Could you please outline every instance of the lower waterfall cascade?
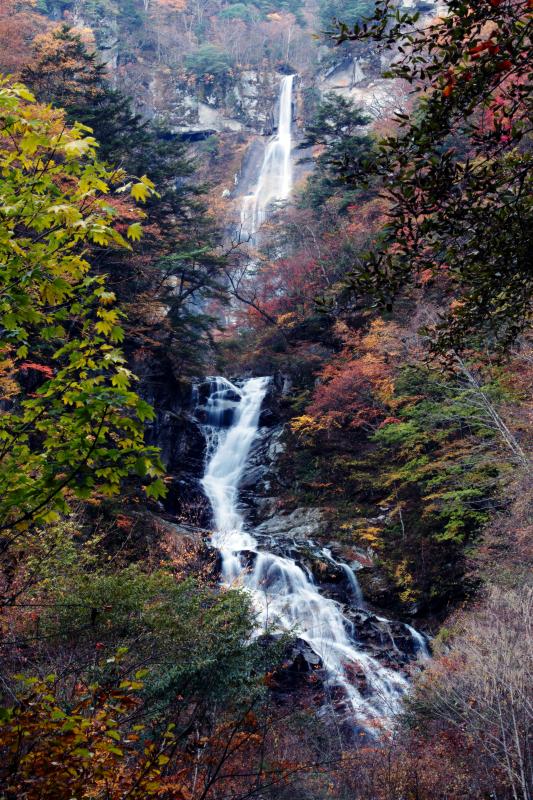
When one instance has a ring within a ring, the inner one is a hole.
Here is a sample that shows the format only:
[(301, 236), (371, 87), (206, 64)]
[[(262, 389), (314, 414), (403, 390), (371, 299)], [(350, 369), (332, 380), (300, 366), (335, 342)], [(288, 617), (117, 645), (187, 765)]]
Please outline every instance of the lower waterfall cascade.
[[(237, 385), (224, 378), (210, 378), (210, 392), (202, 409), (203, 428), (207, 444), (204, 475), (201, 484), (212, 510), (214, 529), (211, 541), (221, 556), (221, 580), (224, 585), (241, 586), (250, 593), (256, 613), (259, 633), (264, 629), (292, 632), (307, 643), (321, 659), (327, 676), (326, 686), (341, 692), (347, 698), (353, 719), (362, 726), (376, 719), (387, 725), (399, 708), (401, 699), (410, 685), (407, 678), (399, 672), (383, 665), (357, 645), (357, 633), (352, 622), (343, 614), (341, 603), (323, 596), (309, 571), (290, 557), (262, 550), (251, 532), (246, 529), (245, 519), (239, 508), (239, 484), (244, 475), (251, 448), (258, 436), (261, 407), (269, 387), (270, 377), (257, 377), (244, 380)], [(363, 608), (363, 599), (355, 574), (348, 565), (335, 561), (328, 548), (322, 548), (322, 555), (346, 571), (354, 606)], [(406, 625), (410, 632), (414, 649), (423, 659), (429, 654), (423, 635)], [(367, 689), (363, 695), (350, 679), (350, 673), (363, 672)]]

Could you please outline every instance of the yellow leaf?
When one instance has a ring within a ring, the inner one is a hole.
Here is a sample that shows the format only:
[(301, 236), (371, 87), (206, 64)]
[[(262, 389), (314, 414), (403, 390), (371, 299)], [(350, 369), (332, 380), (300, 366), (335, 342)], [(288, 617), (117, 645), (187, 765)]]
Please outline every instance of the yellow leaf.
[(133, 198), (138, 201), (145, 202), (148, 196), (148, 188), (144, 184), (139, 182), (135, 184), (131, 187), (130, 193)]
[(106, 335), (110, 334), (113, 328), (113, 326), (108, 322), (100, 320), (95, 325), (96, 332)]
[(67, 158), (76, 158), (86, 154), (89, 149), (96, 143), (93, 137), (87, 137), (87, 138), (70, 141), (63, 146), (63, 149)]
[(142, 233), (142, 229), (140, 223), (136, 222), (128, 226), (127, 233), (127, 237), (132, 240), (137, 241), (141, 239)]
[(115, 293), (113, 291), (103, 290), (98, 290), (95, 294), (98, 296), (99, 300), (103, 305), (107, 305), (115, 301), (116, 297)]

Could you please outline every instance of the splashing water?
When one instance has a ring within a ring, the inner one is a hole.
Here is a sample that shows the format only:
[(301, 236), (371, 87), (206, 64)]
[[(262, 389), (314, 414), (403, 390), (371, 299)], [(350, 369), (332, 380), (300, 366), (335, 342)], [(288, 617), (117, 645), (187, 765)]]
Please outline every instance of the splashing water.
[[(260, 626), (295, 632), (322, 658), (329, 687), (340, 689), (350, 703), (354, 716), (360, 724), (378, 719), (382, 725), (398, 710), (401, 697), (408, 688), (408, 681), (396, 671), (385, 667), (358, 647), (350, 621), (343, 615), (340, 603), (322, 596), (312, 577), (291, 558), (260, 550), (257, 540), (245, 528), (244, 518), (239, 508), (238, 488), (245, 471), (251, 447), (258, 433), (261, 405), (268, 389), (269, 378), (250, 378), (238, 386), (222, 378), (211, 378), (211, 392), (204, 409), (206, 420), (204, 427), (207, 443), (206, 465), (202, 485), (213, 511), (215, 530), (211, 541), (221, 554), (222, 566), (222, 580), (225, 585), (241, 585), (250, 593)], [(350, 574), (350, 581), (355, 598), (360, 599), (360, 591), (353, 572), (345, 565)], [(418, 646), (427, 650), (424, 639), (413, 629), (412, 634)], [(362, 692), (354, 686), (355, 675), (364, 676)], [(337, 565), (329, 551), (323, 550), (324, 555)]]
[(279, 102), (278, 129), (277, 134), (267, 145), (256, 185), (252, 193), (246, 195), (243, 199), (241, 210), (241, 237), (250, 237), (253, 241), (259, 229), (266, 219), (268, 207), (275, 201), (283, 201), (288, 199), (292, 186), (291, 145), (292, 117), (292, 92), (294, 75), (284, 76), (281, 82)]
[(329, 548), (323, 548), (322, 552), (331, 563), (341, 568), (344, 573), (352, 595), (354, 605), (355, 605), (359, 608), (364, 608), (364, 601), (361, 589), (354, 572), (347, 564), (339, 561), (334, 558)]

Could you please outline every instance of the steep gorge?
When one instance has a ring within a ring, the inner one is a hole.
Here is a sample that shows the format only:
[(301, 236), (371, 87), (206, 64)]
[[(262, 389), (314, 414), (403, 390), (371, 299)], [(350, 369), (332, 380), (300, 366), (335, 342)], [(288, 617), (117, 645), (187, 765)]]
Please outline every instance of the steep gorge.
[[(200, 480), (198, 441), (189, 450), (195, 461), (184, 469), (197, 475), (179, 486), (180, 504), (199, 507), (198, 488), (208, 497), (212, 515), (203, 512), (203, 527), (214, 525), (215, 533), (207, 540), (220, 554), (221, 582), (228, 586), (242, 586), (250, 593), (258, 616), (257, 626), (266, 633), (288, 632), (312, 649), (307, 658), (300, 656), (310, 679), (319, 665), (325, 676), (320, 687), (329, 706), (346, 720), (364, 729), (388, 724), (399, 707), (399, 700), (407, 689), (412, 665), (429, 656), (425, 638), (409, 625), (391, 621), (366, 608), (354, 569), (360, 566), (355, 560), (352, 567), (313, 540), (313, 529), (322, 525), (320, 509), (301, 509), (305, 523), (298, 525), (298, 514), (286, 515), (272, 512), (279, 500), (274, 496), (262, 497), (263, 511), (258, 510), (259, 498), (255, 492), (269, 470), (276, 471), (276, 446), (269, 448), (275, 422), (278, 439), (283, 430), (280, 418), (270, 410), (270, 425), (261, 424), (262, 403), (268, 392), (271, 409), (279, 405), (279, 381), (273, 384), (268, 377), (231, 379), (215, 378), (193, 385), (189, 412), (193, 431), (197, 421), (206, 440), (203, 461), (204, 473)], [(238, 238), (255, 244), (273, 204), (287, 202), (292, 188), (292, 91), (294, 75), (281, 78), (277, 107), (276, 134), (270, 139), (251, 179), (253, 190), (242, 198)], [(262, 453), (261, 464), (254, 468), (254, 454)], [(158, 437), (164, 453), (169, 447)], [(187, 485), (195, 490), (188, 496)]]
[[(381, 615), (379, 605), (367, 608), (354, 571), (369, 563), (367, 553), (347, 564), (333, 537), (325, 547), (323, 529), (327, 527), (320, 508), (309, 507), (276, 514), (280, 499), (269, 494), (267, 472), (277, 472), (276, 457), (283, 449), (283, 418), (270, 409), (270, 425), (259, 424), (262, 399), (268, 391), (270, 408), (276, 409), (280, 401), (280, 377), (269, 388), (269, 379), (231, 376), (232, 384), (225, 378), (194, 381), (177, 399), (168, 389), (147, 398), (156, 405), (157, 421), (152, 431), (153, 441), (161, 448), (170, 479), (164, 514), (169, 522), (176, 521), (188, 534), (196, 522), (200, 538), (221, 552), (221, 579), (224, 584), (244, 586), (253, 596), (260, 629), (272, 625), (274, 630), (290, 632), (311, 649), (296, 652), (309, 679), (318, 668), (325, 670), (320, 689), (334, 711), (357, 726), (381, 726), (393, 717), (408, 686), (410, 674), (428, 654), (427, 639), (405, 622), (391, 622)], [(271, 133), (263, 145), (253, 133), (244, 155), (245, 170), (226, 199), (230, 238), (245, 246), (243, 274), (254, 273), (254, 249), (261, 245), (261, 227), (268, 221), (267, 242), (276, 226), (276, 210), (290, 201), (294, 171), (300, 172), (293, 127), (302, 99), (303, 83), (298, 75), (271, 72), (268, 81), (278, 94), (269, 114)], [(399, 98), (383, 81), (367, 78), (359, 60), (350, 55), (323, 72), (319, 80), (321, 92), (333, 90), (366, 104), (378, 116), (384, 115)], [(194, 138), (201, 132), (193, 125), (182, 129), (180, 133)], [(214, 515), (215, 535), (208, 535), (213, 519), (206, 504), (206, 495)], [(233, 138), (237, 135), (230, 124), (221, 135)], [(253, 492), (261, 484), (261, 497)], [(319, 532), (321, 543), (312, 538)]]

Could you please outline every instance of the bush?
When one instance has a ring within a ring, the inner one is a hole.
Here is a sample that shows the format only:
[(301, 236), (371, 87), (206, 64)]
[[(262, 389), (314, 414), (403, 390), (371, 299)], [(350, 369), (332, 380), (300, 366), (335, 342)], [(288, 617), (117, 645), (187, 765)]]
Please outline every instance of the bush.
[(319, 20), (324, 29), (330, 29), (332, 24), (333, 19), (342, 19), (342, 21), (351, 26), (363, 18), (369, 16), (373, 13), (375, 6), (374, 0), (352, 0), (348, 4), (342, 0), (321, 0)]
[(235, 3), (223, 9), (219, 14), (220, 18), (229, 20), (238, 19), (248, 22), (252, 20), (253, 16), (253, 13), (251, 8), (243, 3)]
[(215, 45), (209, 44), (205, 44), (200, 47), (194, 52), (186, 56), (185, 61), (185, 67), (199, 79), (205, 79), (210, 76), (218, 81), (222, 81), (231, 74), (232, 60), (230, 54)]
[(506, 591), (492, 586), (485, 599), (475, 610), (456, 619), (456, 631), (442, 656), (436, 659), (424, 674), (409, 704), (410, 712), (407, 719), (418, 729), (431, 728), (437, 720), (452, 732), (457, 732), (471, 744), (470, 760), (480, 771), (501, 781), (510, 791), (499, 796), (511, 796), (517, 800), (526, 800), (530, 797), (528, 779), (533, 767), (530, 743), (533, 732), (533, 712), (530, 701), (533, 690), (533, 644), (531, 622), (533, 607), (533, 589), (525, 587), (517, 591)]
[(145, 688), (146, 698), (158, 708), (169, 705), (177, 695), (188, 696), (194, 695), (205, 699), (232, 700), (253, 685), (252, 672), (257, 665), (260, 655), (256, 645), (249, 642), (254, 623), (248, 597), (234, 590), (219, 592), (190, 579), (178, 582), (171, 573), (161, 570), (146, 575), (136, 564), (112, 573), (98, 567), (91, 573), (67, 565), (63, 574), (57, 576), (46, 597), (46, 605), (40, 619), (40, 629), (47, 642), (54, 642), (57, 649), (72, 650), (74, 642), (81, 659), (96, 650), (114, 652), (118, 647), (129, 648), (134, 663), (150, 664), (151, 674)]

